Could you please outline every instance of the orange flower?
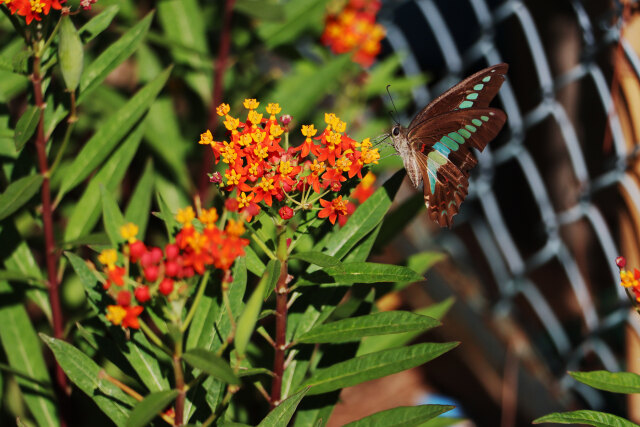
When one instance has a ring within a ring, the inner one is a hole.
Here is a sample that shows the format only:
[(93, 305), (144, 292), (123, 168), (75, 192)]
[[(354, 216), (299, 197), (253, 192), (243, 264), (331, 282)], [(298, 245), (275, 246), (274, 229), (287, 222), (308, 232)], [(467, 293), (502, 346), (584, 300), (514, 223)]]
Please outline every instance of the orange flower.
[(107, 308), (107, 312), (106, 318), (113, 324), (117, 326), (121, 326), (124, 328), (128, 328), (139, 329), (139, 321), (138, 317), (144, 309), (141, 305), (130, 307), (123, 307), (119, 305), (109, 305)]

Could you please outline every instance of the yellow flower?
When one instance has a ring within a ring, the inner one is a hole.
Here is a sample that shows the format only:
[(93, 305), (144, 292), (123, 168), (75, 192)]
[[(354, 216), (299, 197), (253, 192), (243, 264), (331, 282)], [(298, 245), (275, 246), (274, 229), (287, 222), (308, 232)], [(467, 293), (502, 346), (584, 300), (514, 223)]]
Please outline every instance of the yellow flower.
[(227, 234), (233, 236), (238, 237), (245, 233), (245, 228), (243, 222), (241, 221), (236, 221), (232, 219), (229, 219), (225, 230)]
[(280, 162), (278, 169), (279, 173), (283, 175), (286, 175), (292, 172), (293, 171), (293, 167), (291, 166), (290, 161), (282, 161), (284, 162)]
[(368, 150), (363, 152), (362, 161), (363, 159), (364, 164), (369, 164), (371, 163), (378, 164), (378, 160), (380, 159), (380, 154), (377, 147), (374, 149)]
[(257, 107), (258, 109), (259, 103), (256, 99), (245, 99), (243, 103), (244, 107), (249, 110), (255, 110)]
[(179, 209), (176, 218), (177, 221), (184, 226), (190, 226), (194, 218), (195, 220), (195, 213), (192, 207), (190, 206), (187, 207), (183, 209)]
[(279, 137), (284, 131), (280, 125), (276, 124), (270, 127), (270, 135), (275, 138)]
[(249, 174), (253, 175), (257, 175), (258, 173), (258, 169), (260, 165), (259, 163), (251, 163), (248, 168)]
[(253, 193), (251, 193), (247, 196), (245, 192), (242, 192), (236, 199), (238, 203), (238, 208), (242, 209), (243, 208), (249, 205), (251, 200), (253, 199)]
[(229, 130), (232, 131), (236, 131), (240, 124), (239, 119), (231, 117), (232, 116), (227, 116), (225, 121), (224, 122), (225, 127)]
[(98, 257), (98, 261), (102, 264), (107, 266), (110, 270), (114, 268), (117, 260), (117, 251), (114, 249), (106, 249), (102, 251)]
[(121, 324), (127, 313), (126, 309), (118, 305), (108, 305), (107, 310), (106, 319), (110, 321), (113, 324), (117, 326)]
[(254, 127), (261, 123), (263, 115), (259, 113), (258, 113), (254, 110), (250, 110), (247, 117), (249, 121), (253, 124)]
[(360, 143), (356, 142), (355, 146), (362, 149), (363, 152), (370, 148), (372, 145), (370, 138), (366, 138)]
[(337, 121), (339, 121), (339, 118), (333, 113), (325, 113), (325, 122), (330, 126), (334, 126)]
[(215, 228), (215, 223), (218, 219), (218, 214), (216, 208), (211, 208), (209, 209), (204, 209), (200, 212), (199, 219), (207, 228)]
[(139, 229), (137, 225), (133, 223), (128, 223), (120, 227), (120, 235), (130, 243), (134, 243), (137, 239), (136, 238), (137, 232), (138, 234)]
[(235, 185), (239, 184), (241, 176), (241, 175), (236, 172), (236, 171), (232, 169), (225, 171), (225, 176), (227, 179), (227, 185)]
[(308, 138), (310, 138), (315, 135), (316, 135), (317, 131), (314, 126), (313, 124), (309, 125), (303, 125), (301, 130), (302, 134)]
[(346, 122), (345, 122), (338, 119), (334, 122), (334, 126), (333, 126), (335, 131), (340, 133), (345, 132), (346, 128)]
[(251, 134), (246, 133), (239, 136), (239, 144), (242, 146), (247, 146), (251, 145), (253, 141), (252, 136)]
[(325, 169), (325, 163), (323, 162), (318, 163), (317, 159), (314, 159), (313, 164), (310, 165), (310, 167), (311, 171), (318, 174), (322, 173)]
[(336, 167), (340, 169), (344, 172), (350, 171), (349, 170), (352, 164), (352, 161), (350, 160), (345, 156), (343, 156), (336, 160)]
[(224, 103), (222, 103), (216, 108), (216, 112), (220, 117), (224, 116), (228, 114), (230, 110), (230, 106), (228, 104)]
[(267, 113), (271, 115), (270, 120), (275, 120), (275, 115), (279, 113), (280, 113), (281, 109), (278, 103), (269, 103), (266, 109)]
[(264, 146), (259, 145), (258, 144), (254, 150), (254, 154), (258, 157), (262, 159), (268, 157), (268, 148)]
[(229, 144), (228, 145), (225, 141), (225, 146), (221, 152), (223, 162), (229, 164), (235, 161), (237, 157), (237, 153), (235, 149), (233, 147), (233, 143)]
[(213, 139), (212, 134), (209, 129), (206, 132), (201, 134), (200, 137), (199, 144), (206, 145), (211, 145), (214, 143)]
[(253, 140), (257, 143), (259, 143), (263, 142), (265, 138), (266, 132), (260, 131), (256, 131), (258, 132), (253, 132), (251, 135)]
[(263, 189), (262, 190), (266, 192), (267, 191), (273, 190), (275, 188), (274, 183), (274, 179), (272, 178), (263, 177), (260, 183), (259, 182), (259, 187)]

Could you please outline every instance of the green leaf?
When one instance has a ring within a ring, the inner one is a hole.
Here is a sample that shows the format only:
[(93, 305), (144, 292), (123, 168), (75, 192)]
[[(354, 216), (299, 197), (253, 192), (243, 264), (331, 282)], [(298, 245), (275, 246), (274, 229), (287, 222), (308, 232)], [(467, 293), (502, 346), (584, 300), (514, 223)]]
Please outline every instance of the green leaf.
[(419, 426), (423, 423), (455, 408), (454, 406), (434, 405), (418, 405), (420, 406), (398, 407), (376, 413), (346, 425), (345, 427), (374, 427), (379, 426), (392, 427), (396, 426), (401, 427), (406, 427)]
[(101, 377), (102, 368), (79, 350), (64, 341), (40, 334), (41, 339), (49, 346), (59, 364), (72, 382), (82, 391), (89, 396), (104, 413), (118, 426), (124, 426), (129, 418), (129, 407), (134, 405), (136, 401), (112, 383)]
[(157, 190), (156, 197), (157, 203), (160, 209), (160, 218), (164, 221), (168, 236), (169, 239), (172, 243), (174, 240), (173, 232), (178, 226), (175, 216), (165, 201), (161, 193)]
[(83, 46), (77, 31), (69, 15), (63, 14), (59, 25), (59, 36), (58, 53), (59, 67), (68, 90), (75, 91), (78, 86), (82, 72), (84, 55)]
[(153, 161), (149, 159), (146, 164), (143, 172), (130, 198), (124, 215), (127, 222), (135, 223), (139, 228), (138, 238), (142, 239), (145, 235), (149, 217), (153, 193), (154, 177)]
[(325, 393), (351, 386), (370, 380), (379, 378), (421, 365), (435, 358), (456, 347), (460, 343), (454, 342), (447, 343), (424, 343), (402, 348), (386, 350), (365, 355), (337, 363), (329, 367), (316, 370), (312, 377), (305, 382), (303, 386), (311, 386), (310, 395)]
[(207, 56), (208, 49), (207, 42), (207, 25), (205, 21), (205, 16), (202, 12), (202, 8), (196, 0), (165, 0), (157, 4), (159, 21), (166, 36), (170, 41), (172, 46), (171, 53), (176, 63), (188, 65), (192, 69), (186, 71), (185, 79), (188, 84), (201, 98), (206, 103), (211, 103), (212, 83), (211, 60)]
[(98, 311), (99, 304), (104, 295), (97, 288), (98, 279), (92, 270), (88, 267), (86, 262), (78, 256), (70, 252), (65, 252), (65, 254), (69, 260), (71, 265), (84, 287), (90, 304)]
[(268, 281), (264, 296), (263, 297), (264, 299), (268, 298), (275, 289), (279, 278), (280, 272), (280, 261), (270, 260), (265, 269), (265, 273), (263, 273), (263, 279), (268, 277)]
[(281, 22), (285, 20), (286, 8), (284, 4), (276, 3), (271, 1), (257, 0), (236, 0), (234, 7), (234, 10), (261, 21), (266, 21)]
[(81, 104), (93, 90), (101, 84), (108, 74), (133, 54), (146, 35), (151, 24), (154, 12), (150, 12), (139, 22), (103, 52), (92, 62), (88, 65), (82, 75), (80, 83), (80, 95), (78, 98), (78, 104)]
[(34, 381), (29, 380), (21, 376), (16, 376), (15, 378), (20, 388), (26, 404), (39, 425), (59, 425), (58, 416), (50, 388), (41, 385), (50, 383), (49, 374), (42, 354), (42, 350), (35, 331), (26, 310), (19, 300), (16, 300), (9, 284), (5, 281), (0, 281), (0, 298), (3, 302), (0, 306), (0, 339), (9, 364), (12, 368), (25, 374)]
[[(325, 14), (325, 6), (328, 0), (298, 0), (286, 3), (284, 18), (283, 22), (262, 22), (258, 27), (258, 34), (266, 43), (269, 49), (274, 47), (297, 39), (305, 31), (312, 31), (319, 32), (324, 22), (323, 18)], [(278, 98), (268, 98), (271, 99), (280, 99)]]
[(79, 32), (84, 42), (86, 43), (90, 41), (105, 30), (106, 30), (119, 11), (119, 7), (116, 5), (110, 5), (97, 15), (92, 18), (80, 28)]
[[(68, 222), (64, 235), (64, 241), (68, 242), (78, 239), (91, 231), (99, 220), (102, 212), (101, 193), (101, 186), (111, 193), (115, 192), (127, 171), (141, 142), (146, 122), (142, 122), (134, 129), (120, 146), (109, 158), (99, 171), (91, 180), (84, 191), (80, 199), (75, 205)], [(147, 209), (147, 217), (149, 213)]]
[(188, 351), (181, 357), (191, 366), (227, 383), (239, 385), (240, 381), (226, 361), (215, 354), (215, 352), (200, 348), (196, 348)]
[(259, 423), (258, 427), (275, 427), (286, 426), (293, 416), (298, 405), (308, 391), (309, 391), (308, 387), (290, 396), (281, 402)]
[(22, 150), (23, 146), (25, 145), (35, 132), (40, 116), (40, 109), (34, 105), (30, 105), (21, 116), (16, 125), (14, 136), (15, 147), (18, 152)]
[(274, 274), (280, 271), (280, 262), (277, 260), (271, 260), (267, 267), (267, 273), (262, 278), (252, 294), (238, 320), (234, 341), (235, 349), (240, 357), (244, 357), (246, 348), (253, 333), (260, 313), (264, 297), (270, 283), (272, 283)]
[(250, 246), (245, 246), (245, 255), (247, 267), (248, 270), (257, 276), (262, 276), (266, 268), (265, 264), (262, 261), (255, 252)]
[[(415, 331), (382, 336), (375, 336), (365, 337), (362, 341), (357, 352), (357, 356), (384, 350), (405, 345), (420, 335), (423, 331)], [(452, 297), (441, 302), (415, 311), (415, 314), (425, 316), (440, 321), (456, 300)]]
[(329, 255), (327, 255), (321, 252), (312, 251), (305, 252), (295, 253), (290, 256), (290, 258), (295, 259), (299, 259), (311, 264), (316, 265), (320, 267), (333, 267), (339, 270), (343, 263), (338, 259)]
[(601, 371), (581, 372), (568, 372), (573, 378), (596, 389), (619, 393), (640, 393), (640, 375), (629, 372), (622, 372), (616, 373), (600, 370)]
[(533, 424), (549, 423), (572, 424), (584, 424), (596, 427), (638, 427), (638, 425), (618, 416), (601, 412), (589, 410), (577, 410), (577, 411), (557, 413), (552, 413), (539, 418), (533, 421)]
[(69, 191), (85, 179), (111, 152), (120, 140), (135, 124), (144, 114), (162, 89), (170, 74), (172, 68), (168, 68), (155, 79), (140, 90), (120, 109), (106, 120), (97, 131), (83, 147), (69, 167), (64, 170), (65, 174), (57, 197), (58, 201)]
[(337, 343), (357, 341), (366, 336), (393, 334), (411, 331), (424, 331), (440, 325), (440, 322), (432, 318), (404, 311), (387, 311), (345, 319), (321, 325), (315, 327), (298, 338), (298, 342), (305, 343)]
[(352, 262), (350, 263), (345, 263), (338, 267), (328, 267), (309, 276), (309, 279), (316, 283), (337, 283), (342, 284), (365, 283), (398, 282), (402, 282), (406, 281), (411, 282), (421, 281), (425, 278), (408, 267), (385, 264), (365, 262)]
[(43, 179), (42, 175), (38, 174), (34, 174), (18, 179), (10, 184), (0, 196), (0, 220), (6, 218), (21, 208), (25, 204), (30, 201), (33, 196), (39, 192)]
[(457, 425), (463, 421), (464, 421), (464, 418), (450, 417), (437, 417), (426, 422), (420, 425), (420, 427), (447, 427)]
[(121, 212), (116, 201), (113, 196), (113, 194), (109, 192), (103, 187), (101, 187), (102, 202), (104, 227), (107, 234), (112, 245), (116, 248), (123, 239), (120, 233), (120, 229), (125, 223), (124, 217)]
[(179, 392), (178, 390), (167, 390), (148, 394), (143, 400), (136, 404), (131, 412), (130, 417), (127, 422), (127, 427), (142, 427), (146, 426), (170, 404), (178, 396)]
[(118, 344), (122, 347), (122, 352), (133, 369), (144, 384), (151, 392), (157, 392), (170, 388), (168, 379), (163, 374), (158, 358), (154, 352), (154, 349), (143, 333), (133, 333), (130, 339), (123, 340), (119, 340)]
[(13, 281), (28, 283), (35, 283), (43, 287), (47, 286), (44, 280), (36, 276), (18, 271), (8, 270), (4, 270), (0, 269), (0, 280)]
[(396, 194), (405, 176), (405, 170), (397, 171), (389, 180), (363, 203), (358, 207), (344, 227), (336, 231), (327, 234), (313, 250), (322, 250), (321, 245), (326, 247), (323, 253), (342, 259), (349, 251), (355, 247), (357, 243), (370, 233), (382, 220), (391, 205)]

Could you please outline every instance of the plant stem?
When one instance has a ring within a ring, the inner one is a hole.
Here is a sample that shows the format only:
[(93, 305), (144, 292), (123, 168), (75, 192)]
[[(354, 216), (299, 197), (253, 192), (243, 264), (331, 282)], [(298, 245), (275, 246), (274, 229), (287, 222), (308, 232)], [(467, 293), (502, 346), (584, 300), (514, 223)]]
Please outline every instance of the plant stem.
[(176, 344), (176, 348), (173, 357), (173, 365), (176, 388), (179, 392), (175, 402), (175, 413), (174, 426), (182, 426), (184, 421), (184, 407), (186, 395), (186, 391), (182, 366), (181, 356), (182, 356), (182, 342)]
[[(231, 19), (235, 0), (226, 0), (223, 15), (223, 24), (220, 36), (218, 55), (216, 62), (214, 64), (215, 69), (213, 86), (212, 103), (209, 114), (208, 128), (214, 133), (218, 122), (218, 116), (215, 108), (221, 103), (224, 95), (224, 79), (230, 48)], [(212, 150), (205, 150), (200, 170), (200, 175), (198, 181), (198, 190), (201, 200), (205, 201), (207, 192), (210, 186), (207, 175), (213, 163), (213, 154)]]
[(287, 318), (288, 306), (288, 267), (287, 263), (288, 259), (288, 254), (286, 242), (287, 238), (284, 225), (278, 225), (278, 241), (277, 256), (281, 263), (280, 274), (275, 290), (276, 296), (276, 329), (275, 350), (273, 370), (274, 375), (271, 388), (270, 405), (272, 409), (280, 403), (281, 399), (282, 380), (285, 366), (285, 353), (287, 348), (286, 339)]
[(181, 328), (181, 332), (185, 332), (194, 316), (197, 308), (204, 293), (209, 278), (210, 272), (207, 270), (203, 276), (198, 289), (192, 305), (189, 311)]
[[(45, 106), (42, 88), (42, 77), (40, 73), (41, 57), (36, 53), (33, 63), (33, 72), (31, 79), (33, 85), (35, 104), (41, 110), (37, 128), (35, 144), (37, 153), (39, 170), (43, 178), (41, 187), (42, 213), (45, 242), (45, 256), (48, 278), (49, 299), (51, 307), (54, 336), (59, 339), (64, 339), (64, 329), (61, 304), (59, 293), (59, 283), (57, 275), (57, 258), (53, 226), (50, 186), (50, 175), (48, 167), (46, 149), (46, 140), (44, 130), (44, 114)], [(55, 375), (57, 384), (61, 390), (67, 392), (68, 384), (66, 375), (60, 366), (56, 361), (56, 371)]]

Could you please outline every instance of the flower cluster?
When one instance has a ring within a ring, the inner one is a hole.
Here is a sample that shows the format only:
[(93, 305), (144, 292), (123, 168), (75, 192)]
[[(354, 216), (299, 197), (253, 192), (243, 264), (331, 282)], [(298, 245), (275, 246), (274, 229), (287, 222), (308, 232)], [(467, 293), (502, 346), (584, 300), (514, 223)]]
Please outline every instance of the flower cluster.
[(335, 14), (327, 14), (325, 28), (321, 38), (322, 43), (330, 47), (334, 53), (340, 54), (354, 51), (353, 61), (367, 67), (371, 66), (380, 51), (380, 42), (385, 36), (384, 27), (376, 23), (376, 15), (380, 8), (381, 2), (377, 0), (349, 0), (348, 4), (339, 12)]
[(625, 289), (629, 293), (633, 293), (636, 302), (640, 303), (640, 270), (634, 267), (634, 271), (625, 270), (626, 263), (626, 259), (621, 256), (616, 259), (616, 263), (620, 270), (620, 276), (621, 284)]
[(12, 14), (18, 13), (17, 14), (24, 17), (28, 26), (33, 20), (40, 21), (43, 14), (44, 15), (48, 15), (51, 9), (62, 10), (62, 5), (67, 0), (0, 0), (0, 5), (4, 4), (8, 7)]
[(223, 271), (224, 280), (231, 281), (229, 271), (236, 258), (244, 255), (244, 247), (250, 242), (240, 237), (245, 233), (244, 223), (229, 218), (224, 229), (217, 227), (218, 216), (216, 208), (200, 210), (196, 223), (196, 214), (191, 206), (179, 211), (176, 218), (182, 227), (175, 237), (175, 243), (167, 244), (164, 248), (148, 246), (136, 238), (139, 229), (135, 224), (129, 223), (120, 228), (120, 232), (126, 242), (121, 249), (121, 255), (114, 249), (106, 249), (99, 254), (98, 260), (103, 266), (103, 271), (106, 277), (103, 287), (117, 303), (108, 306), (106, 317), (111, 323), (127, 328), (139, 329), (138, 316), (142, 313), (144, 304), (159, 295), (170, 300), (181, 298), (188, 294), (187, 280), (197, 274), (202, 275), (207, 267), (212, 266)]
[(249, 221), (265, 206), (277, 208), (282, 219), (290, 219), (297, 210), (312, 210), (317, 201), (322, 205), (318, 217), (328, 219), (333, 223), (349, 216), (347, 202), (338, 194), (348, 180), (356, 177), (362, 180), (362, 170), (369, 165), (378, 163), (380, 154), (368, 138), (359, 143), (344, 133), (347, 125), (333, 113), (325, 114), (326, 128), (319, 133), (313, 124), (302, 126), (301, 132), (305, 139), (300, 146), (290, 147), (288, 125), (291, 120), (290, 116), (276, 117), (281, 110), (278, 104), (269, 103), (266, 109), (267, 117), (257, 111), (259, 104), (255, 99), (245, 99), (244, 106), (248, 111), (245, 122), (230, 115), (230, 106), (222, 103), (217, 109), (217, 113), (225, 118), (224, 124), (228, 132), (228, 141), (215, 141), (209, 130), (201, 135), (199, 143), (212, 146), (216, 164), (222, 162), (226, 164), (223, 174), (215, 173), (211, 175), (211, 181), (219, 185), (229, 196), (225, 205), (228, 210), (242, 212)]

